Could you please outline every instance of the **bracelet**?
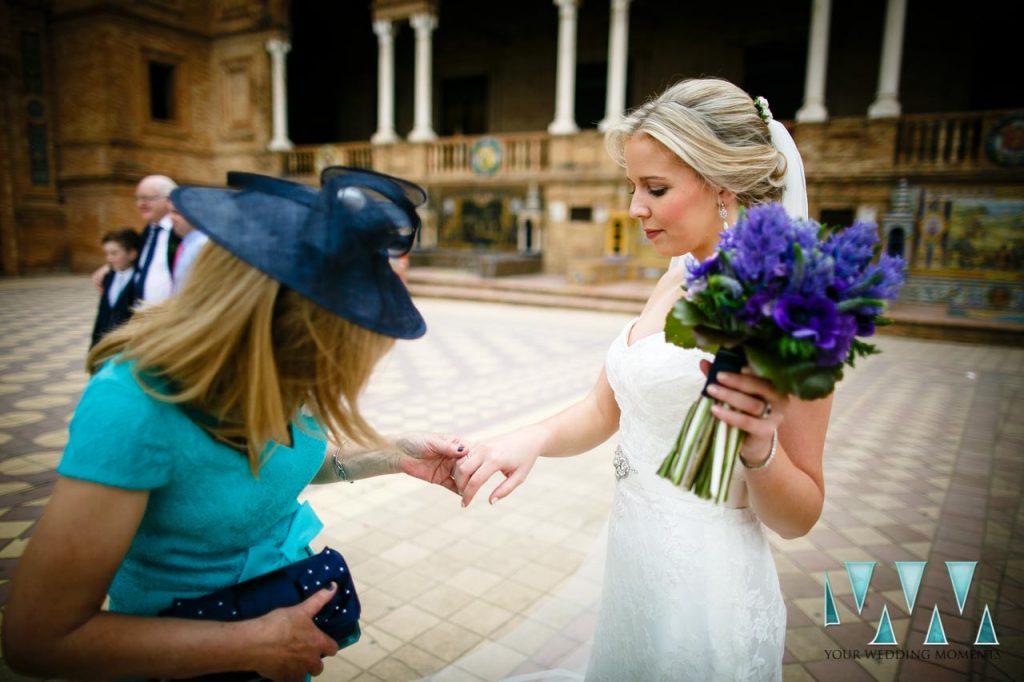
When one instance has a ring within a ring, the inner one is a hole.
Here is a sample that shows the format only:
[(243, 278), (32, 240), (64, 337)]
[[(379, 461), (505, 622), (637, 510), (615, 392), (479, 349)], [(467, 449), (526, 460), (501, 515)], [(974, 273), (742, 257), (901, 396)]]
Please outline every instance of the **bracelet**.
[(773, 459), (776, 454), (777, 448), (777, 431), (773, 431), (771, 441), (770, 450), (768, 456), (761, 462), (755, 465), (750, 465), (741, 454), (737, 456), (745, 468), (751, 470), (756, 470), (765, 468)]
[(340, 481), (345, 481), (350, 483), (354, 483), (354, 481), (349, 475), (343, 463), (338, 458), (339, 451), (336, 449), (332, 455), (334, 473)]

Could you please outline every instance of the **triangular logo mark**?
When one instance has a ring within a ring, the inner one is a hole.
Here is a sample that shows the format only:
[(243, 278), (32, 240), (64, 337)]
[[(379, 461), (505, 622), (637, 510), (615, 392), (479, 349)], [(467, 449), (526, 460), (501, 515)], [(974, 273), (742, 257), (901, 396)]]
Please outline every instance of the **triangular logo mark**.
[(895, 561), (903, 593), (907, 606), (908, 614), (912, 613), (927, 562), (921, 561)]
[(887, 605), (883, 605), (883, 612), (874, 639), (868, 644), (882, 646), (892, 646), (897, 644), (896, 640), (887, 608)]
[(946, 561), (947, 568), (958, 604), (960, 614), (963, 614), (965, 603), (977, 562), (964, 562)]
[(824, 596), (824, 623), (825, 627), (832, 625), (836, 625), (840, 624), (840, 619), (827, 572), (825, 573)]
[(948, 644), (937, 606), (938, 605), (934, 605), (933, 612), (924, 644), (927, 645), (946, 645)]
[(876, 561), (847, 561), (844, 562), (848, 577), (855, 599), (858, 615), (862, 611), (868, 587), (870, 583)]
[(974, 644), (977, 645), (998, 645), (999, 643), (995, 632), (988, 605), (986, 604), (983, 615)]

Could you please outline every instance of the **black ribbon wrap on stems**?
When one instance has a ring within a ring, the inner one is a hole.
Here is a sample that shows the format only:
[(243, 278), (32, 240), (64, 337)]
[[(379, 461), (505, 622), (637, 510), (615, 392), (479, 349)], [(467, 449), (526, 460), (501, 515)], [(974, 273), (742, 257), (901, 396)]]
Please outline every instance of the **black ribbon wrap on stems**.
[(711, 397), (707, 392), (708, 386), (717, 383), (717, 376), (720, 371), (738, 373), (748, 364), (745, 352), (741, 346), (733, 347), (720, 347), (716, 353), (708, 373), (706, 382), (701, 394), (707, 397)]

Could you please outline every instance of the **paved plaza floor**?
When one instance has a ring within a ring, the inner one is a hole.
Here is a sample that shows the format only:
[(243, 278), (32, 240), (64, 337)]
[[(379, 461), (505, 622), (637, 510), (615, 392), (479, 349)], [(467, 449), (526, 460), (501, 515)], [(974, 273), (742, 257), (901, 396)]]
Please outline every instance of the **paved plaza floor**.
[[(885, 353), (862, 362), (838, 387), (825, 455), (827, 495), (823, 517), (808, 537), (787, 541), (770, 534), (788, 612), (784, 680), (1024, 680), (1024, 349), (883, 337), (876, 340)], [(615, 439), (581, 457), (540, 461), (524, 487), (492, 508), (482, 496), (467, 510), (446, 490), (396, 476), (308, 489), (305, 494), (327, 526), (314, 544), (339, 548), (350, 562), (363, 605), (363, 639), (327, 663), (324, 680), (496, 680), (585, 661), (599, 590), (602, 537), (615, 483), (611, 462)], [(627, 314), (425, 299), (418, 300), (430, 327), (426, 338), (397, 344), (372, 381), (364, 402), (366, 416), (384, 433), (428, 428), (479, 438), (542, 418), (582, 395), (595, 380), (610, 342), (629, 318)], [(84, 276), (0, 280), (0, 602), (6, 603), (10, 576), (48, 499), (74, 407), (87, 378), (82, 366), (97, 297)], [(896, 561), (927, 562), (915, 605), (909, 612), (896, 568)], [(859, 613), (843, 562), (875, 561), (869, 591)], [(946, 561), (978, 561), (961, 614), (947, 571)], [(999, 645), (973, 645), (987, 606)], [(884, 608), (890, 619), (896, 646), (872, 646)], [(925, 646), (936, 606), (949, 644)], [(824, 586), (827, 574), (840, 624), (825, 627)], [(23, 680), (4, 667), (0, 659), (0, 680)]]

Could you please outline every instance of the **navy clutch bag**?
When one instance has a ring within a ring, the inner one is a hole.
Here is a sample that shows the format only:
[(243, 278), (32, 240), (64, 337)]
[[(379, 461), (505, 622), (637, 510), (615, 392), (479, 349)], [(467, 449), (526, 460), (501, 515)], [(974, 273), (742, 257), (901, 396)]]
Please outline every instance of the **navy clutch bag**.
[[(314, 623), (343, 648), (357, 642), (361, 634), (358, 622), (361, 610), (349, 568), (341, 554), (328, 547), (320, 553), (263, 575), (199, 597), (184, 599), (175, 599), (171, 606), (161, 611), (159, 616), (222, 621), (236, 621), (256, 618), (278, 608), (293, 606), (334, 582), (338, 585), (334, 596), (314, 618)], [(209, 675), (194, 679), (206, 682), (260, 679), (252, 672), (240, 672)]]

